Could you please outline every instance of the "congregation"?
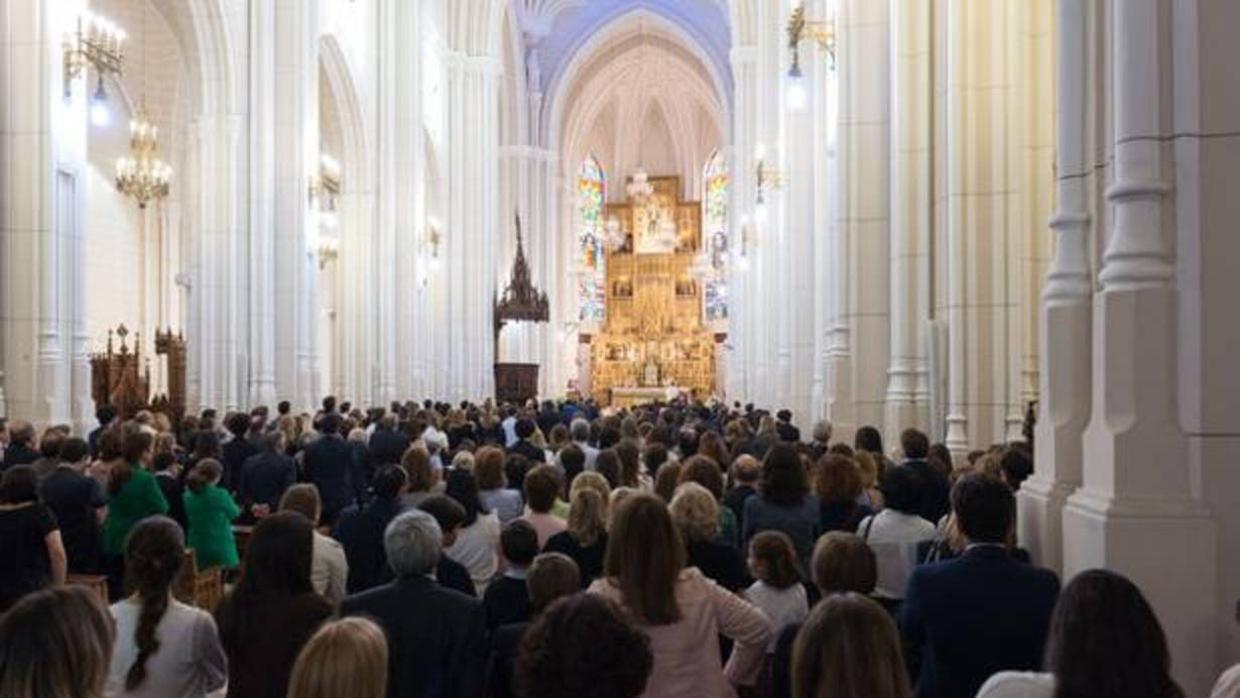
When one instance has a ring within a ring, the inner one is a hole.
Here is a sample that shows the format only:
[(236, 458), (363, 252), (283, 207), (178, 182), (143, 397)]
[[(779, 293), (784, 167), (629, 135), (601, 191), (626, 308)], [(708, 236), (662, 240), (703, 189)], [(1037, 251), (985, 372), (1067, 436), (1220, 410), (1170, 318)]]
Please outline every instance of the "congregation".
[[(222, 415), (209, 409), (173, 424), (162, 414), (141, 412), (128, 419), (103, 406), (98, 427), (83, 438), (55, 425), (38, 434), (26, 421), (3, 424), (0, 520), (0, 695), (15, 698), (162, 696), (262, 698), (506, 697), (1005, 698), (1180, 698), (1163, 629), (1140, 589), (1117, 573), (1093, 569), (1065, 582), (1031, 563), (1015, 538), (1016, 491), (1033, 470), (1032, 439), (975, 452), (961, 462), (919, 430), (906, 430), (892, 450), (873, 426), (858, 430), (851, 444), (836, 441), (826, 421), (803, 438), (789, 411), (681, 401), (613, 411), (573, 400), (524, 405), (404, 403), (362, 410), (328, 397), (316, 414), (294, 414), (288, 404)], [(194, 569), (220, 569), (228, 590), (213, 608), (201, 608), (173, 593), (189, 555)], [(1221, 677), (1215, 697), (1240, 696), (1240, 673)], [(106, 592), (72, 582), (91, 574), (105, 581)]]

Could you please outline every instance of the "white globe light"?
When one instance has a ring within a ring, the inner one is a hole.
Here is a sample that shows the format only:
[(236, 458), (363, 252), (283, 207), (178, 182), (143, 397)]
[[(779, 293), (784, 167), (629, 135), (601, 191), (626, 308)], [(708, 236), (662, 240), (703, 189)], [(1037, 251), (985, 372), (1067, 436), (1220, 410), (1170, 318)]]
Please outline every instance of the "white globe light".
[(799, 111), (805, 108), (808, 100), (808, 96), (802, 80), (792, 80), (789, 85), (786, 94), (786, 103), (788, 108), (793, 111)]
[(111, 113), (106, 103), (100, 100), (92, 100), (89, 108), (91, 124), (97, 127), (105, 127), (111, 122)]

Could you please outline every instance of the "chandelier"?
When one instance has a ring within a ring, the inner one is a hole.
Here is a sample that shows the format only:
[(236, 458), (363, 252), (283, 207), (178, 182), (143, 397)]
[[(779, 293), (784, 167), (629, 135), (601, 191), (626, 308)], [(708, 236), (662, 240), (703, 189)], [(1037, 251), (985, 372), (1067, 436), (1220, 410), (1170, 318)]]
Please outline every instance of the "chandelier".
[(137, 111), (130, 123), (130, 155), (117, 159), (115, 180), (118, 191), (132, 199), (144, 210), (152, 200), (157, 203), (169, 194), (172, 171), (171, 167), (158, 158), (158, 129), (149, 118), (145, 101), (146, 71), (146, 6), (144, 2), (142, 21), (142, 97)]
[(144, 210), (149, 202), (161, 200), (168, 195), (172, 168), (158, 158), (158, 128), (150, 122), (144, 104), (139, 107), (136, 117), (130, 121), (130, 156), (119, 158), (116, 163), (116, 184), (118, 191), (133, 199)]
[(627, 185), (626, 190), (629, 198), (637, 202), (643, 201), (651, 196), (654, 192), (654, 187), (650, 182), (647, 174), (644, 169), (640, 168), (632, 175)]

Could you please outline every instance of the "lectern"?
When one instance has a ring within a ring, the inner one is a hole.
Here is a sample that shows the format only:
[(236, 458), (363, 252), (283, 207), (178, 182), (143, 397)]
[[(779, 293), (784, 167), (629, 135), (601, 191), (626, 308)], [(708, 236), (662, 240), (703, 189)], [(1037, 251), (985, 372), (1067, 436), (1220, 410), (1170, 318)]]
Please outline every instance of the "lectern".
[(540, 292), (533, 286), (523, 249), (519, 215), (515, 217), (517, 237), (516, 255), (510, 281), (494, 306), (494, 332), (496, 361), (494, 371), (497, 402), (522, 403), (538, 395), (539, 364), (504, 363), (499, 361), (499, 335), (507, 322), (549, 322), (549, 303), (545, 292)]

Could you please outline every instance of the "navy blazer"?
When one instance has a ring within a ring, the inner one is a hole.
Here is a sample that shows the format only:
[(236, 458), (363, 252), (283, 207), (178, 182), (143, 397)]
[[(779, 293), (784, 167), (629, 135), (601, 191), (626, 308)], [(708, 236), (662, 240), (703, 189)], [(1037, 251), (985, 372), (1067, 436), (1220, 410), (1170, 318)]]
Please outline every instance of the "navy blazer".
[(284, 454), (271, 451), (264, 451), (247, 459), (243, 465), (240, 477), (239, 490), (242, 502), (247, 509), (253, 504), (267, 504), (273, 513), (278, 509), (279, 501), (287, 489), (294, 484), (296, 477), (296, 467), (292, 459)]
[(323, 522), (333, 523), (340, 512), (355, 501), (357, 494), (354, 489), (353, 476), (355, 457), (354, 447), (337, 435), (323, 435), (304, 449), (303, 460), (306, 480), (317, 486), (322, 502)]
[(1055, 573), (1014, 560), (1005, 549), (997, 546), (976, 546), (957, 559), (918, 567), (911, 575), (901, 613), (901, 628), (910, 653), (921, 650), (921, 670), (915, 693), (918, 698), (972, 698), (991, 675), (1004, 670), (1038, 671), (1041, 667), (1051, 613), (1060, 587)]
[(482, 695), (486, 675), (484, 671), (488, 648), (483, 608), (480, 601), (443, 587), (427, 577), (407, 577), (345, 599), (341, 608), (341, 616), (366, 616), (375, 620), (384, 630), (390, 648), (388, 698), (477, 698)]

